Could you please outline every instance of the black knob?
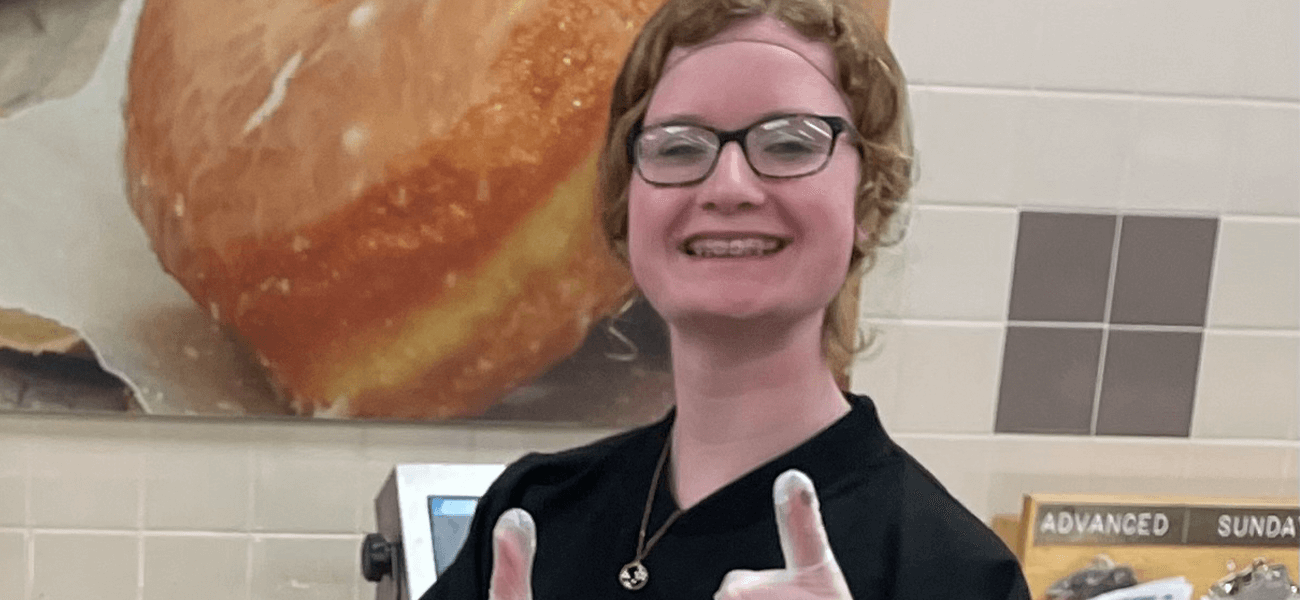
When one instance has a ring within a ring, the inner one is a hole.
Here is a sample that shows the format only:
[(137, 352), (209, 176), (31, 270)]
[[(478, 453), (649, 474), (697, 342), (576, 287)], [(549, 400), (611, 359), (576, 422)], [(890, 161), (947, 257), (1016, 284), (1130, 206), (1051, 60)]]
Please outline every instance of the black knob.
[(380, 533), (372, 533), (365, 536), (361, 550), (361, 567), (363, 575), (367, 581), (378, 582), (386, 575), (392, 575), (394, 544), (389, 542)]

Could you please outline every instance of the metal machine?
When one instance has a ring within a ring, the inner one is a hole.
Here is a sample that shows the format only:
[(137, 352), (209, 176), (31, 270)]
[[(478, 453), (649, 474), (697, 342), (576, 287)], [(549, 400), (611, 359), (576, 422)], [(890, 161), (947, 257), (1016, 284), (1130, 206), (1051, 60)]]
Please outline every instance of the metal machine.
[(393, 469), (375, 499), (376, 522), (379, 532), (366, 535), (361, 550), (361, 568), (366, 580), (377, 583), (375, 600), (417, 600), (452, 562), (464, 541), (478, 500), (505, 468), (500, 464), (403, 464)]

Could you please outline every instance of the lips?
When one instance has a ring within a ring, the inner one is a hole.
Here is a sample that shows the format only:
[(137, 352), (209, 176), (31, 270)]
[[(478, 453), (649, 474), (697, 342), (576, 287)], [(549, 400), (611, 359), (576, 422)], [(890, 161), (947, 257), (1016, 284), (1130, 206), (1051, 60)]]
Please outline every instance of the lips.
[(688, 255), (704, 258), (733, 258), (771, 255), (782, 250), (790, 241), (770, 235), (746, 234), (728, 234), (726, 235), (697, 235), (689, 237), (681, 246), (681, 250)]

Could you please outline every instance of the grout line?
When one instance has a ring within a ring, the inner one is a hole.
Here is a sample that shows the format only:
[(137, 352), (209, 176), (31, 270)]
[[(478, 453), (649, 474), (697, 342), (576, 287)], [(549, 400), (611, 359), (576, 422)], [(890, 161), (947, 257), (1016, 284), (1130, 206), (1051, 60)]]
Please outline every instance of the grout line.
[(1228, 106), (1244, 106), (1278, 108), (1294, 108), (1300, 105), (1300, 99), (1282, 99), (1148, 92), (1116, 90), (1087, 90), (1041, 87), (1001, 87), (964, 84), (932, 83), (921, 81), (913, 81), (908, 84), (909, 92), (920, 91), (933, 91), (962, 93), (974, 95), (1003, 95), (1060, 98), (1067, 98), (1153, 102), (1182, 102)]
[(1110, 263), (1106, 297), (1104, 307), (1103, 321), (1101, 325), (1102, 336), (1099, 351), (1097, 370), (1094, 385), (1094, 395), (1091, 408), (1089, 435), (1096, 436), (1104, 372), (1107, 356), (1109, 332), (1115, 287), (1116, 275), (1123, 221), (1123, 215), (1117, 215)]
[(1202, 322), (1207, 325), (1207, 330), (1202, 332), (1198, 345), (1195, 376), (1192, 389), (1192, 399), (1188, 420), (1188, 437), (1197, 434), (1197, 417), (1199, 412), (1204, 412), (1206, 402), (1203, 396), (1203, 382), (1205, 371), (1206, 348), (1210, 338), (1208, 325), (1218, 303), (1217, 293), (1222, 281), (1220, 276), (1223, 266), (1222, 257), (1223, 233), (1225, 225), (1225, 220), (1221, 217), (1216, 219), (1209, 273), (1203, 310), (1201, 314)]
[(23, 465), (24, 503), (24, 543), (26, 550), (26, 563), (24, 587), (24, 598), (30, 600), (35, 594), (35, 537), (32, 527), (34, 522), (33, 513), (33, 469), (32, 465), (35, 452), (32, 441), (28, 440), (24, 441), (20, 451)]
[(137, 561), (137, 600), (144, 600), (145, 580), (145, 539), (144, 535), (146, 494), (145, 487), (146, 474), (145, 472), (146, 454), (142, 451), (137, 457), (136, 471), (137, 475), (137, 525), (136, 529)]
[[(1079, 322), (1012, 320), (1003, 321), (993, 320), (979, 320), (874, 316), (869, 314), (863, 316), (861, 320), (868, 325), (895, 325), (991, 328), (1000, 326), (1030, 328), (1085, 329), (1107, 329), (1113, 331), (1187, 333), (1204, 333), (1209, 332), (1293, 337), (1300, 336), (1300, 330), (1278, 329), (1246, 329), (1210, 328), (1198, 326), (1143, 324), (1120, 324), (1100, 322)], [(1108, 318), (1108, 313), (1102, 318)]]
[(24, 535), (24, 544), (26, 548), (26, 567), (24, 591), (25, 597), (29, 600), (35, 596), (35, 587), (34, 583), (36, 558), (35, 557), (35, 535), (29, 528)]
[[(245, 455), (247, 494), (246, 513), (244, 521), (245, 533), (252, 532), (255, 516), (255, 490), (257, 479), (257, 470), (258, 466), (257, 453), (253, 447), (245, 448)], [(252, 599), (254, 571), (254, 553), (253, 540), (250, 536), (245, 544), (246, 548), (246, 561), (245, 584), (246, 598)]]
[(124, 529), (99, 529), (77, 528), (35, 527), (30, 529), (33, 534), (52, 535), (79, 535), (99, 537), (109, 537), (132, 538), (137, 536), (138, 532), (134, 530)]
[(1083, 206), (1040, 204), (1022, 201), (1008, 201), (1004, 203), (968, 201), (945, 196), (932, 196), (928, 195), (915, 195), (910, 198), (917, 208), (977, 212), (996, 212), (1013, 211), (1058, 214), (1102, 215), (1107, 216), (1122, 214), (1128, 216), (1181, 218), (1217, 218), (1234, 222), (1254, 224), (1281, 224), (1285, 225), (1300, 224), (1300, 214), (1295, 215), (1239, 213), (1228, 210), (1216, 210), (1197, 208), (1164, 207), (1160, 208), (1147, 208), (1116, 206)]
[(1121, 324), (1101, 322), (1060, 322), (1038, 321), (1009, 321), (1007, 325), (1022, 327), (1038, 327), (1092, 329), (1107, 329), (1111, 331), (1156, 332), (1189, 333), (1201, 333), (1206, 328), (1199, 326), (1140, 324)]
[(32, 441), (28, 440), (23, 443), (21, 451), (21, 459), (23, 463), (24, 505), (24, 523), (29, 529), (35, 521), (33, 513), (34, 502), (33, 501), (33, 467), (35, 452)]
[(245, 452), (246, 478), (247, 492), (244, 526), (245, 531), (250, 532), (254, 530), (256, 517), (256, 495), (255, 490), (258, 479), (258, 471), (260, 467), (259, 452), (253, 448), (247, 448)]

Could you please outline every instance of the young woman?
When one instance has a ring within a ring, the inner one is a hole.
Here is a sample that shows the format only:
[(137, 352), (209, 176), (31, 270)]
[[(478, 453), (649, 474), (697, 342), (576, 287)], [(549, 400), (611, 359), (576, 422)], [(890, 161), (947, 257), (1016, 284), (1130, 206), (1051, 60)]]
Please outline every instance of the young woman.
[(638, 288), (669, 325), (676, 406), (661, 422), (566, 452), (528, 455), (508, 468), (480, 502), (465, 549), (424, 598), (505, 600), (578, 598), (925, 599), (1029, 599), (1023, 576), (1007, 548), (883, 431), (870, 399), (841, 392), (828, 365), (852, 352), (856, 330), (846, 284), (868, 258), (910, 184), (910, 142), (906, 128), (906, 93), (899, 67), (856, 0), (670, 0), (641, 31), (616, 84), (602, 166), (602, 195), (610, 244), (629, 264)]

